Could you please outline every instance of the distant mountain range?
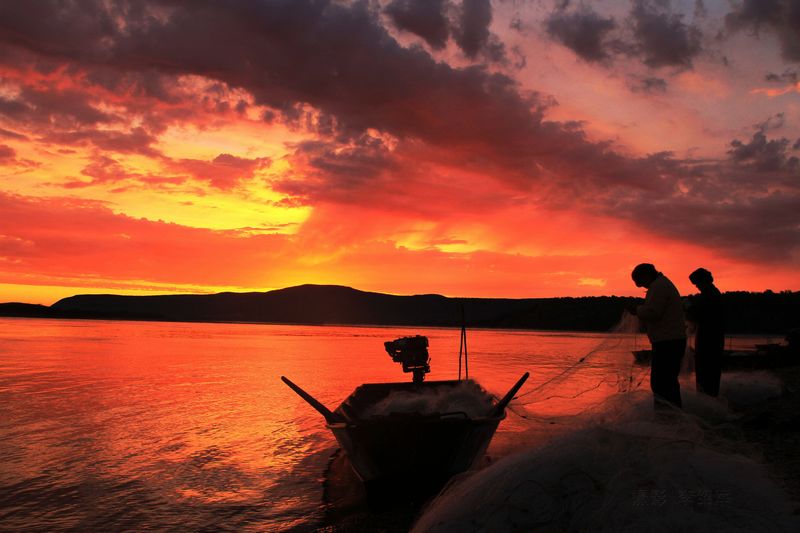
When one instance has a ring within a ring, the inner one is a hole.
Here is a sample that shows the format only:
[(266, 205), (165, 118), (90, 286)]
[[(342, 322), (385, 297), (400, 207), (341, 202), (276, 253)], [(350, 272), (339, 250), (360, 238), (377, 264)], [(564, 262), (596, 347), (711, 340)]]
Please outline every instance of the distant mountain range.
[[(590, 331), (607, 331), (618, 322), (626, 305), (637, 299), (628, 297), (580, 297), (517, 299), (471, 298), (450, 298), (435, 294), (403, 296), (366, 292), (343, 286), (319, 285), (303, 285), (267, 292), (145, 296), (96, 295), (78, 295), (65, 298), (50, 306), (15, 303), (0, 304), (0, 316), (210, 322), (238, 322), (310, 324), (434, 326), (445, 327), (461, 326), (462, 307), (469, 327)], [(730, 332), (784, 333), (800, 324), (800, 292), (768, 293), (725, 293)]]

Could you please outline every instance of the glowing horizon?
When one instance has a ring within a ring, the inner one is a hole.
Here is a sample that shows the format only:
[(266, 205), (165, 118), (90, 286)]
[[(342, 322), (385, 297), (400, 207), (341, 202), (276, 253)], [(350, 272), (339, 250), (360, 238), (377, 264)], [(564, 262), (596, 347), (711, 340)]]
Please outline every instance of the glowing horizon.
[(652, 262), (684, 293), (694, 292), (687, 275), (700, 265), (713, 272), (722, 291), (800, 290), (800, 52), (791, 44), (800, 36), (776, 3), (771, 16), (721, 1), (549, 3), (388, 0), (377, 2), (239, 2), (178, 5), (152, 0), (132, 6), (100, 1), (80, 7), (41, 2), (0, 6), (0, 300), (49, 304), (67, 295), (86, 293), (148, 294), (264, 291), (308, 283), (344, 285), (381, 293), (510, 298), (641, 294), (628, 276), (635, 263)]

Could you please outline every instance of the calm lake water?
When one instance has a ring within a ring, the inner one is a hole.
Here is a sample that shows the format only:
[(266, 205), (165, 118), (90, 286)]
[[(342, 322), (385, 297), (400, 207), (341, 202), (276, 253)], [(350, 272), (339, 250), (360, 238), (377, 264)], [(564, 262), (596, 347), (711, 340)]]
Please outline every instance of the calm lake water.
[[(459, 330), (451, 329), (299, 326), (20, 319), (0, 319), (0, 530), (61, 529), (98, 530), (187, 529), (194, 530), (305, 530), (321, 523), (322, 478), (335, 444), (321, 417), (278, 379), (284, 374), (333, 409), (361, 382), (411, 381), (384, 352), (383, 341), (419, 333), (429, 337), (432, 370), (427, 379), (455, 379), (458, 371)], [(513, 447), (515, 435), (543, 418), (577, 413), (619, 390), (647, 386), (646, 370), (633, 366), (629, 349), (647, 347), (647, 342), (632, 335), (470, 330), (468, 336), (470, 376), (500, 397), (526, 370), (532, 375), (494, 439), (488, 454), (499, 457)]]

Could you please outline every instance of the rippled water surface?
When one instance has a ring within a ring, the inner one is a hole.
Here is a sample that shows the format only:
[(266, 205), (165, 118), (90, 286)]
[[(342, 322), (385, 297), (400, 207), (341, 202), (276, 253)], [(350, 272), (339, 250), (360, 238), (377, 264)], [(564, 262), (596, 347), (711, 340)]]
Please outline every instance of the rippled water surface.
[[(321, 521), (322, 476), (335, 445), (320, 416), (278, 380), (281, 375), (288, 376), (332, 409), (360, 383), (410, 380), (383, 350), (383, 341), (418, 333), (429, 336), (433, 370), (427, 379), (454, 379), (458, 371), (459, 331), (447, 329), (295, 326), (19, 319), (0, 320), (0, 529), (226, 529), (286, 530), (311, 528)], [(469, 332), (470, 374), (493, 394), (502, 395), (524, 371), (532, 375), (514, 409), (520, 414), (548, 416), (575, 413), (621, 388), (641, 386), (643, 371), (632, 366), (629, 350), (643, 339), (627, 335), (494, 331)], [(499, 455), (529, 422), (509, 412), (488, 452)], [(579, 359), (599, 348), (581, 364)]]

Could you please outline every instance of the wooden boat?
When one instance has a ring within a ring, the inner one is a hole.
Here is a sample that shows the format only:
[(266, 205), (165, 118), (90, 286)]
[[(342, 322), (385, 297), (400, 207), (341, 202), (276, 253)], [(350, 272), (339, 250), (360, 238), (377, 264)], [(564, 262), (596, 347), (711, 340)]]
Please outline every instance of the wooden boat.
[[(368, 488), (391, 485), (407, 487), (438, 489), (453, 475), (471, 469), (485, 452), (499, 424), (505, 417), (505, 409), (530, 374), (525, 373), (501, 400), (495, 403), (492, 397), (473, 380), (424, 381), (389, 383), (375, 383), (359, 385), (333, 412), (286, 377), (280, 378), (325, 418), (328, 427), (347, 456), (355, 472)], [(466, 393), (485, 399), (486, 412), (471, 415), (464, 411), (435, 412), (410, 410), (375, 413), (375, 407), (395, 393), (422, 399), (432, 394), (446, 395), (451, 392)]]

